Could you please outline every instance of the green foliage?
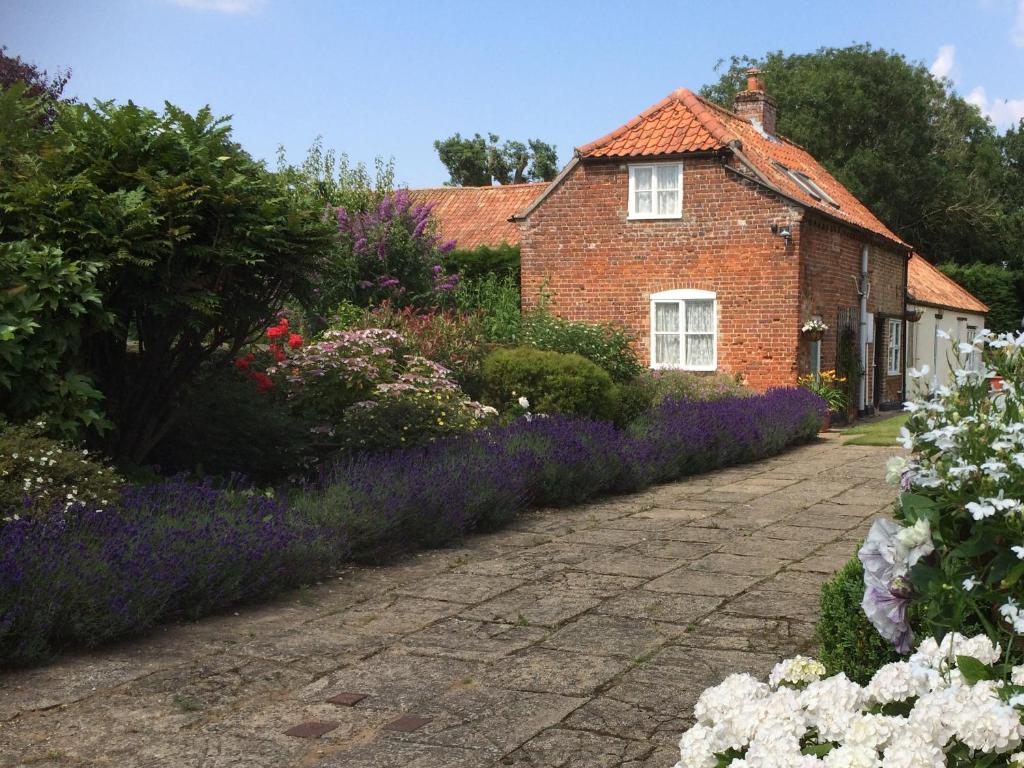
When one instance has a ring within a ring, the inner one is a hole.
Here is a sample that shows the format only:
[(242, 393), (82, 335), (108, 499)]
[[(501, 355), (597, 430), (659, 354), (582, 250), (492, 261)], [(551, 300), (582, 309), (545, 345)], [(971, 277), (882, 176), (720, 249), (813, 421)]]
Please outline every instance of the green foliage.
[(282, 391), (260, 391), (225, 356), (217, 356), (203, 367), (193, 384), (183, 393), (182, 406), (164, 438), (151, 455), (150, 462), (157, 465), (163, 473), (192, 472), (199, 476), (212, 475), (224, 477), (240, 472), (256, 482), (275, 482), (303, 470), (310, 459), (309, 446), (311, 442), (308, 425), (296, 418), (287, 406)]
[(623, 329), (610, 325), (598, 325), (566, 320), (548, 312), (543, 304), (534, 310), (524, 314), (521, 331), (518, 336), (519, 343), (547, 351), (578, 354), (595, 363), (610, 374), (616, 382), (628, 381), (644, 370), (631, 343), (633, 337)]
[(575, 415), (606, 419), (614, 418), (616, 408), (616, 388), (609, 374), (594, 363), (577, 354), (567, 354), (526, 347), (500, 349), (488, 355), (483, 364), (484, 400), (502, 411), (514, 409), (520, 397), (527, 397), (532, 412)]
[(847, 382), (845, 378), (836, 374), (835, 370), (825, 370), (816, 375), (810, 374), (798, 378), (798, 384), (819, 396), (824, 400), (830, 413), (846, 413), (850, 401), (847, 395)]
[(75, 325), (82, 342), (76, 353), (73, 340), (60, 367), (91, 373), (106, 400), (106, 414), (116, 426), (106, 441), (110, 452), (119, 458), (139, 464), (161, 438), (178, 407), (178, 396), (206, 360), (221, 348), (233, 353), (252, 337), (289, 296), (308, 297), (318, 276), (327, 270), (336, 232), (332, 223), (238, 146), (226, 121), (205, 108), (192, 115), (168, 103), (161, 114), (136, 105), (63, 106), (42, 152), (17, 157), (17, 172), (0, 171), (4, 241), (29, 240), (60, 252), (69, 264), (98, 265), (96, 282), (105, 315), (82, 314)]
[(457, 273), (463, 281), (481, 278), (492, 275), (502, 278), (510, 278), (518, 283), (520, 272), (520, 246), (503, 243), (497, 246), (482, 245), (473, 249), (454, 249), (444, 258), (444, 265), (449, 272)]
[(373, 174), (361, 163), (351, 164), (347, 154), (324, 148), (322, 137), (317, 137), (300, 165), (288, 164), (283, 146), (278, 146), (277, 159), (277, 175), (299, 195), (305, 195), (319, 205), (334, 208), (343, 207), (350, 211), (367, 211), (377, 205), (385, 196), (394, 190), (394, 160), (385, 161), (380, 157), (375, 158)]
[(861, 372), (857, 343), (856, 333), (853, 328), (848, 326), (840, 329), (837, 346), (835, 371), (837, 378), (844, 380), (844, 390), (847, 404), (857, 402), (857, 388)]
[(615, 420), (619, 425), (628, 425), (645, 413), (658, 406), (667, 399), (709, 401), (735, 397), (746, 397), (754, 394), (738, 377), (721, 374), (708, 374), (671, 370), (645, 370), (631, 380), (618, 386), (618, 409)]
[(881, 636), (868, 620), (861, 607), (861, 602), (865, 589), (863, 568), (858, 558), (854, 557), (821, 587), (820, 615), (816, 630), (818, 645), (817, 659), (824, 663), (830, 675), (843, 672), (852, 680), (862, 685), (867, 683), (880, 666), (901, 658), (890, 643)]
[(521, 331), (522, 321), (518, 280), (510, 277), (500, 277), (494, 274), (488, 274), (481, 277), (460, 280), (454, 291), (454, 305), (460, 313), (479, 313), (485, 341), (493, 343), (510, 344), (517, 342)]
[(1004, 236), (1005, 203), (1000, 199), (1004, 183), (999, 143), (992, 125), (971, 105), (953, 91), (948, 81), (935, 79), (923, 64), (909, 62), (900, 54), (857, 44), (844, 48), (822, 48), (810, 54), (786, 54), (778, 50), (759, 57), (732, 57), (719, 81), (703, 89), (702, 94), (731, 109), (733, 95), (742, 87), (748, 65), (762, 69), (767, 89), (778, 102), (778, 132), (805, 147), (901, 238), (936, 260), (997, 262), (1007, 258), (1019, 264), (1023, 241), (1008, 242)]
[(68, 362), (80, 349), (79, 325), (90, 314), (102, 322), (100, 294), (96, 287), (100, 266), (99, 262), (70, 260), (60, 249), (37, 244), (29, 239), (0, 243), (0, 393), (0, 413), (15, 421), (24, 421), (44, 415), (55, 433), (71, 437), (83, 427), (105, 428), (110, 425), (101, 414), (101, 395), (90, 378), (70, 367)]
[(490, 132), (486, 138), (477, 133), (471, 138), (464, 138), (457, 133), (443, 140), (436, 140), (433, 145), (441, 161), (448, 170), (450, 177), (448, 184), (455, 186), (488, 186), (496, 182), (500, 184), (519, 184), (532, 181), (551, 181), (558, 173), (557, 152), (555, 146), (537, 139), (529, 140), (528, 145), (509, 139), (499, 146), (499, 136)]
[(0, 524), (16, 515), (23, 517), (63, 513), (80, 503), (107, 507), (117, 504), (123, 479), (97, 455), (45, 436), (45, 421), (29, 425), (13, 426), (0, 423)]
[(1024, 314), (1024, 272), (1008, 269), (1000, 265), (977, 263), (966, 265), (952, 263), (939, 264), (941, 271), (989, 306), (990, 310), (987, 316), (986, 327), (996, 332), (1018, 331)]

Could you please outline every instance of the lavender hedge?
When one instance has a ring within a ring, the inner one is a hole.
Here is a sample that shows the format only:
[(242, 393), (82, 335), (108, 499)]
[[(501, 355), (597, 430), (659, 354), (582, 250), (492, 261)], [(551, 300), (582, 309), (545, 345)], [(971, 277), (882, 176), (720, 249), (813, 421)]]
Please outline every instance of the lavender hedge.
[(268, 497), (174, 479), (151, 487), (127, 489), (120, 510), (82, 510), (76, 515), (17, 521), (0, 527), (0, 665), (34, 663), (65, 646), (90, 646), (144, 631), (160, 619), (197, 616), (320, 578), (348, 559), (381, 559), (412, 549), (441, 545), (470, 531), (496, 528), (531, 506), (559, 506), (577, 503), (601, 494), (630, 491), (690, 474), (767, 456), (813, 437), (819, 427), (824, 402), (804, 389), (772, 390), (765, 395), (706, 402), (667, 400), (626, 432), (608, 423), (562, 417), (545, 417), (442, 440), (419, 448), (360, 456), (336, 465), (294, 493)]

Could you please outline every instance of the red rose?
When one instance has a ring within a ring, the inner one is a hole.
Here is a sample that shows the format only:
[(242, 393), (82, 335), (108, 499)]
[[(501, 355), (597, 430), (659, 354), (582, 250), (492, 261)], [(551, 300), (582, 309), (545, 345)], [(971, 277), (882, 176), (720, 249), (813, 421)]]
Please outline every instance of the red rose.
[(302, 336), (294, 333), (289, 336), (288, 342), (289, 346), (293, 349), (298, 349), (302, 345), (303, 341)]
[(283, 335), (286, 329), (279, 326), (274, 326), (267, 329), (266, 333), (268, 338), (273, 339)]
[(273, 383), (269, 376), (261, 372), (254, 372), (251, 377), (256, 381), (258, 390), (265, 391), (270, 389), (273, 387)]

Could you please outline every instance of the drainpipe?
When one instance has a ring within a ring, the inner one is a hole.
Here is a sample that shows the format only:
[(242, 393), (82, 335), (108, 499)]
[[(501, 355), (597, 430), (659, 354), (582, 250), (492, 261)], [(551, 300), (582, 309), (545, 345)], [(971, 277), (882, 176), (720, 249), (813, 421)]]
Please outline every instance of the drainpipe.
[(860, 276), (858, 291), (860, 299), (858, 345), (862, 371), (860, 375), (858, 390), (858, 412), (862, 414), (866, 413), (867, 393), (867, 372), (868, 368), (867, 353), (867, 313), (868, 291), (868, 270), (869, 248), (866, 244), (862, 246)]

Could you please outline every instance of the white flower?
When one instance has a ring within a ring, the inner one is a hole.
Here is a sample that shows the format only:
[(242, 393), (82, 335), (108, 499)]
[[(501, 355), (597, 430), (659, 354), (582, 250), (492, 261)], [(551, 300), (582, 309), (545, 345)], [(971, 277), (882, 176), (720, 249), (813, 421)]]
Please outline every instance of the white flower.
[(901, 427), (897, 442), (904, 448), (909, 450), (914, 448), (914, 437), (906, 427)]
[(950, 340), (950, 336), (949, 333), (939, 328), (936, 332), (936, 336), (941, 339), (946, 340)]
[(527, 397), (521, 396), (518, 400), (519, 406), (524, 409), (530, 409), (530, 402)]
[(893, 483), (899, 483), (909, 467), (909, 461), (907, 457), (903, 456), (891, 456), (886, 463), (886, 482)]
[(892, 662), (881, 667), (873, 676), (864, 690), (868, 700), (878, 704), (884, 704), (903, 701), (926, 694), (931, 689), (934, 671), (921, 665), (904, 662)]
[(966, 591), (971, 591), (980, 583), (975, 577), (971, 576), (963, 580), (962, 584), (962, 588)]
[(714, 768), (717, 762), (714, 753), (720, 750), (712, 728), (699, 724), (691, 728), (682, 735), (679, 744), (681, 759), (677, 764), (676, 768)]
[(769, 686), (776, 688), (783, 683), (787, 683), (795, 685), (801, 685), (819, 680), (826, 672), (826, 667), (815, 659), (798, 655), (792, 658), (776, 664), (769, 676)]
[(926, 364), (919, 370), (913, 367), (908, 368), (907, 374), (910, 378), (917, 379), (926, 377), (930, 370), (929, 366)]
[(965, 510), (970, 513), (974, 520), (979, 521), (995, 514), (996, 509), (993, 505), (972, 501), (965, 504)]
[(852, 745), (846, 744), (830, 751), (823, 760), (823, 765), (827, 768), (878, 768), (881, 764), (877, 752), (873, 747)]

